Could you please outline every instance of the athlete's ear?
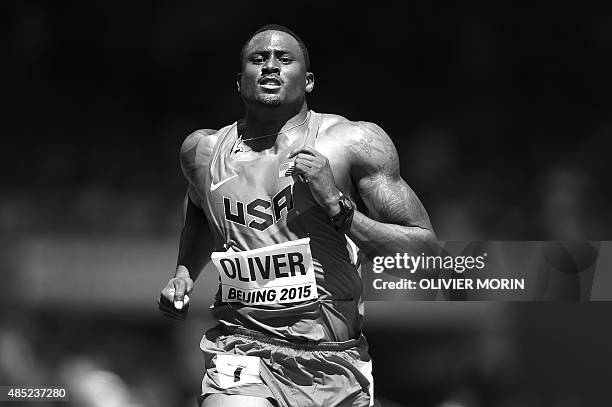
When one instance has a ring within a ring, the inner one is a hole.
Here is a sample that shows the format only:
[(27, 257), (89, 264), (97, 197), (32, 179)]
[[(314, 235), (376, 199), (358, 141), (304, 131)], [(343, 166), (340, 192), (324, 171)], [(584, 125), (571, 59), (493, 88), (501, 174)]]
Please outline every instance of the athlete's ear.
[(237, 76), (236, 84), (237, 88), (237, 91), (240, 92), (241, 88), (240, 82), (241, 82), (242, 73), (238, 73)]
[(307, 72), (306, 75), (306, 93), (309, 93), (313, 91), (315, 79), (314, 81), (314, 74), (311, 72)]

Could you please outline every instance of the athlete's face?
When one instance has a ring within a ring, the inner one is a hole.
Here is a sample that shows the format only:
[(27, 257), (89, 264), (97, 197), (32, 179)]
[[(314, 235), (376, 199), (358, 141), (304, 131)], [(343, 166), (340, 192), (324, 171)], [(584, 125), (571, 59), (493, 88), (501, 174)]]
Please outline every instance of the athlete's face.
[(243, 56), (243, 70), (238, 75), (237, 86), (242, 98), (247, 105), (257, 104), (269, 107), (276, 107), (282, 104), (303, 103), (306, 93), (310, 92), (314, 85), (314, 75), (306, 70), (304, 56), (297, 40), (287, 33), (279, 31), (265, 31), (253, 37), (246, 46)]

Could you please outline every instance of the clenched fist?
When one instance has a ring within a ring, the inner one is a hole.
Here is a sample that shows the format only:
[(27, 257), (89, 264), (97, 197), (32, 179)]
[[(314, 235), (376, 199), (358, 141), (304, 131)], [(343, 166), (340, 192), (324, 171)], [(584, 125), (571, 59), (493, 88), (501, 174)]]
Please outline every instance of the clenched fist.
[(178, 320), (185, 320), (187, 316), (189, 305), (189, 298), (188, 294), (193, 290), (194, 283), (185, 267), (179, 266), (176, 274), (174, 278), (170, 279), (162, 291), (158, 303), (159, 308), (163, 315)]
[(287, 155), (289, 159), (294, 158), (294, 166), (291, 175), (299, 177), (304, 182), (308, 183), (310, 190), (315, 201), (325, 212), (329, 216), (334, 216), (340, 212), (340, 207), (338, 203), (340, 195), (340, 191), (336, 185), (331, 167), (327, 158), (312, 147), (308, 145), (302, 148), (294, 150)]

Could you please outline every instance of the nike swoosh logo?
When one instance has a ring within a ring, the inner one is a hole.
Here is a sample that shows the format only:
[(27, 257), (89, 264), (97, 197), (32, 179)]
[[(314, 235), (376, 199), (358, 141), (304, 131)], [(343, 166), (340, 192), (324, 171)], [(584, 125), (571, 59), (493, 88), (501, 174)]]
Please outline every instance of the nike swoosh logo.
[(234, 175), (219, 182), (215, 184), (214, 181), (211, 181), (211, 185), (210, 188), (211, 192), (214, 191), (222, 185), (232, 179), (238, 176), (236, 173), (235, 175)]

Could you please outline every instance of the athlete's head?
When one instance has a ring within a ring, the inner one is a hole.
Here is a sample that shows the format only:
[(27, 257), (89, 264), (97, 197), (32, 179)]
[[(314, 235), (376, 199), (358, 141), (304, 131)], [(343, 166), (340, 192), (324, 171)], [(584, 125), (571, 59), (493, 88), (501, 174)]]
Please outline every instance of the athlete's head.
[(241, 71), (238, 75), (237, 82), (238, 89), (244, 101), (247, 105), (255, 103), (269, 107), (276, 107), (286, 103), (303, 103), (305, 96), (314, 88), (314, 76), (309, 70), (310, 63), (307, 49), (304, 43), (292, 31), (285, 27), (277, 25), (266, 25), (257, 30), (249, 39), (243, 47), (240, 55), (241, 65)]

